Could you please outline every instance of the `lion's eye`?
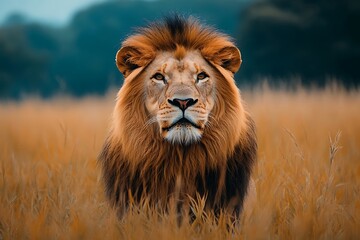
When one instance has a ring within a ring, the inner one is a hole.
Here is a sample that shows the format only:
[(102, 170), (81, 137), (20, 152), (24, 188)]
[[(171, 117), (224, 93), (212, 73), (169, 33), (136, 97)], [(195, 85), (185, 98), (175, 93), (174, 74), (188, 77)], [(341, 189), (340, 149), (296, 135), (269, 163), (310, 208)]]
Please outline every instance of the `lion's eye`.
[(205, 72), (202, 72), (198, 74), (197, 77), (197, 81), (203, 80), (209, 77)]
[(152, 78), (153, 79), (160, 81), (164, 81), (165, 82), (166, 81), (164, 76), (160, 73), (157, 73), (153, 75)]

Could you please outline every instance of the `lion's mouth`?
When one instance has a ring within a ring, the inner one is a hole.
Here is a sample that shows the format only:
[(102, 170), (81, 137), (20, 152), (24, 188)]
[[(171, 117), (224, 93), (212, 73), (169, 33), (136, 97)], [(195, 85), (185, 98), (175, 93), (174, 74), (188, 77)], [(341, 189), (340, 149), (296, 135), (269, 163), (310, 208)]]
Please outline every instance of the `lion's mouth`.
[(172, 129), (174, 127), (180, 125), (187, 126), (185, 125), (190, 125), (198, 129), (200, 129), (202, 128), (191, 121), (184, 117), (180, 119), (168, 127), (162, 129), (165, 131), (168, 131)]

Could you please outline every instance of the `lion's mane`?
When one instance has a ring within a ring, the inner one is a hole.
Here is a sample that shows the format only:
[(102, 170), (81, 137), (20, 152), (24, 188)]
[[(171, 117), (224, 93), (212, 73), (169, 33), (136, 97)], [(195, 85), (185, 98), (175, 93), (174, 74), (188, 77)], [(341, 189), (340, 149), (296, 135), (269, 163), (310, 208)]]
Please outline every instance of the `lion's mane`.
[[(140, 202), (144, 198), (148, 199), (151, 205), (166, 206), (172, 197), (177, 197), (179, 201), (184, 201), (189, 196), (195, 198), (197, 192), (201, 196), (206, 196), (206, 207), (217, 211), (227, 206), (233, 197), (238, 197), (240, 204), (235, 209), (236, 213), (240, 212), (248, 187), (252, 167), (256, 158), (257, 145), (254, 124), (248, 113), (244, 110), (239, 91), (235, 84), (231, 68), (225, 69), (228, 64), (226, 57), (220, 57), (216, 54), (219, 50), (235, 46), (229, 38), (211, 28), (203, 26), (194, 20), (185, 20), (179, 17), (167, 18), (164, 22), (154, 23), (145, 28), (140, 29), (136, 34), (129, 37), (123, 42), (122, 48), (129, 47), (129, 55), (124, 56), (127, 63), (125, 67), (117, 58), (117, 65), (126, 77), (123, 85), (118, 94), (113, 116), (112, 128), (100, 154), (99, 161), (102, 167), (107, 196), (112, 204), (120, 209), (125, 210), (130, 202)], [(144, 83), (141, 76), (147, 65), (155, 56), (163, 51), (176, 51), (181, 45), (183, 51), (192, 50), (199, 50), (203, 56), (216, 71), (219, 80), (216, 85), (215, 105), (213, 109), (207, 126), (200, 141), (187, 146), (172, 144), (161, 138), (157, 124), (148, 124), (149, 116), (144, 103)]]

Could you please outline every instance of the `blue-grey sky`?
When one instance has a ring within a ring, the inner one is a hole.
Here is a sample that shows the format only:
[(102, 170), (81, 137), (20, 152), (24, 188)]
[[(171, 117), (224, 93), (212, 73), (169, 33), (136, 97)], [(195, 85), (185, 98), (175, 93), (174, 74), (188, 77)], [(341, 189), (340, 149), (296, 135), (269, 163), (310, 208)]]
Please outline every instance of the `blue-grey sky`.
[(0, 0), (0, 24), (6, 19), (8, 15), (14, 12), (21, 13), (33, 20), (58, 25), (62, 25), (67, 23), (75, 12), (90, 5), (94, 3), (103, 2), (107, 0)]

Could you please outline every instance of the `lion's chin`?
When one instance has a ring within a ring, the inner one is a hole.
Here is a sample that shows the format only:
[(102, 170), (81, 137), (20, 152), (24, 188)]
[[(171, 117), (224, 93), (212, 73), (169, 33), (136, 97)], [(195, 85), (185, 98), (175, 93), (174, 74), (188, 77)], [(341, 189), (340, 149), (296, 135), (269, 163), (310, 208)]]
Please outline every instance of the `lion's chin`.
[(189, 145), (193, 143), (199, 142), (202, 136), (202, 132), (201, 130), (194, 127), (186, 126), (178, 126), (174, 128), (171, 128), (173, 129), (163, 131), (162, 135), (163, 135), (164, 139), (168, 141), (173, 144), (176, 144)]

